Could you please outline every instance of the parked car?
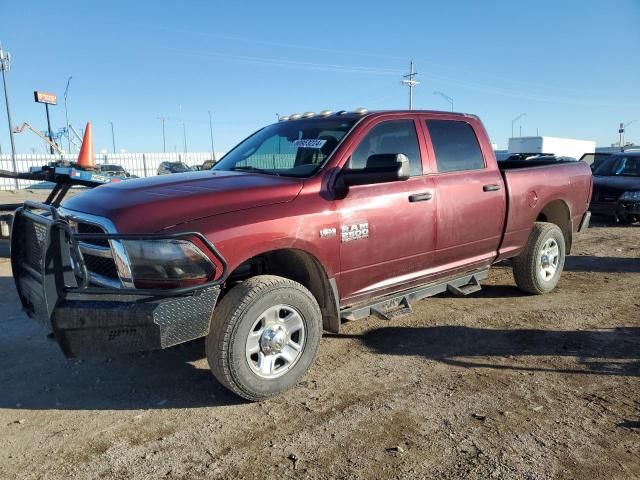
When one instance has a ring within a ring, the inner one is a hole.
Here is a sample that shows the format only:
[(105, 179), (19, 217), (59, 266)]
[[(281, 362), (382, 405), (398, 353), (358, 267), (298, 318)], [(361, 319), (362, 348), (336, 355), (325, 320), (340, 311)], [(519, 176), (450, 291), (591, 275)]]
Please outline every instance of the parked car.
[(590, 208), (594, 215), (600, 215), (608, 217), (618, 222), (626, 222), (640, 221), (640, 151), (633, 152), (623, 152), (608, 155), (593, 171), (593, 193)]
[(136, 176), (131, 174), (125, 170), (122, 166), (113, 164), (100, 164), (96, 166), (100, 173), (105, 175), (114, 176), (125, 178), (139, 178)]
[(579, 160), (587, 163), (590, 167), (592, 171), (596, 169), (604, 160), (610, 157), (613, 153), (585, 153)]
[(201, 165), (199, 169), (202, 170), (209, 170), (218, 162), (215, 160), (210, 159), (212, 160), (207, 160)]
[[(414, 301), (447, 291), (460, 296), (474, 293), (493, 264), (511, 257), (516, 284), (524, 293), (545, 294), (555, 289), (577, 233), (588, 226), (592, 182), (590, 168), (582, 162), (541, 161), (532, 166), (498, 165), (483, 125), (475, 115), (442, 112), (404, 111), (336, 113), (281, 121), (260, 130), (236, 146), (210, 171), (105, 185), (69, 199), (59, 208), (29, 203), (17, 213), (12, 248), (13, 272), (24, 310), (51, 330), (66, 356), (160, 349), (205, 336), (209, 367), (220, 382), (241, 397), (259, 401), (290, 388), (305, 374), (316, 356), (323, 330), (339, 333), (341, 320), (358, 320), (373, 314), (390, 319), (409, 312)], [(51, 213), (39, 216), (34, 206)]]
[(177, 161), (175, 162), (167, 161), (163, 161), (159, 166), (157, 172), (158, 176), (159, 175), (178, 173), (187, 172), (192, 170), (189, 166), (182, 162)]

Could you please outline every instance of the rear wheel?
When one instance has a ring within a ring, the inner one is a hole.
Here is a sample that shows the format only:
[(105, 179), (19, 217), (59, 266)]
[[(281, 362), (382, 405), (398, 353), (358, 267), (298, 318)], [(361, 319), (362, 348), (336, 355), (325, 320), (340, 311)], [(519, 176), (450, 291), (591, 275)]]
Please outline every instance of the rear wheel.
[(307, 371), (316, 355), (322, 332), (321, 313), (317, 302), (311, 293), (301, 284), (282, 277), (264, 275), (251, 278), (229, 291), (214, 311), (210, 332), (206, 340), (207, 357), (212, 372), (221, 383), (238, 395), (250, 400), (261, 400), (282, 392), (293, 386)]
[(549, 223), (536, 222), (530, 234), (526, 248), (520, 255), (513, 260), (513, 273), (518, 288), (529, 293), (538, 294), (548, 293), (556, 287), (564, 266), (565, 256), (565, 243), (563, 233), (557, 225)]

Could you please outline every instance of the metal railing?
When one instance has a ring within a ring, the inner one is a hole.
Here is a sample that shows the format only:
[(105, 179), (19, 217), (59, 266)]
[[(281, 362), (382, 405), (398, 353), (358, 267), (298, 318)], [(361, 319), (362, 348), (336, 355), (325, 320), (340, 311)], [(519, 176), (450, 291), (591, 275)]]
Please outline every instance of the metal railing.
[[(203, 164), (207, 160), (211, 159), (211, 152), (166, 153), (150, 152), (143, 153), (130, 153), (100, 154), (96, 155), (96, 164), (113, 164), (121, 166), (132, 175), (143, 177), (155, 176), (161, 161), (180, 161), (191, 167)], [(16, 159), (17, 172), (26, 172), (32, 167), (40, 167), (48, 163), (61, 160), (61, 156), (57, 155), (33, 154), (17, 154)], [(0, 170), (13, 171), (13, 164), (10, 154), (1, 154), (0, 159)], [(49, 188), (52, 186), (40, 185), (36, 182), (24, 180), (18, 180), (18, 189), (39, 188)], [(15, 190), (15, 180), (6, 178), (0, 178), (0, 190)], [(72, 162), (77, 160), (75, 155), (65, 155), (64, 159)], [(223, 154), (216, 152), (216, 158), (220, 158)]]

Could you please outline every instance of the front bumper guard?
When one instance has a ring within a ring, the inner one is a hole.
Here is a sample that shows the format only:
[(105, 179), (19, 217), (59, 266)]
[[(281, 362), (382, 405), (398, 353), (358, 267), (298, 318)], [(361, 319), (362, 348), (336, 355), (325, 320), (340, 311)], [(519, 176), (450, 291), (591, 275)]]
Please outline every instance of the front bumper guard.
[[(224, 258), (204, 236), (197, 232), (188, 232), (172, 234), (75, 234), (54, 206), (27, 201), (15, 213), (12, 227), (11, 246), (11, 260), (15, 284), (24, 310), (28, 316), (37, 320), (54, 335), (66, 356), (160, 349), (205, 336), (209, 331), (211, 315), (220, 292), (220, 287), (227, 277), (227, 264)], [(147, 289), (92, 287), (79, 245), (81, 240), (152, 240), (186, 238), (196, 238), (205, 246), (220, 272), (215, 280), (195, 286), (173, 289)], [(35, 213), (41, 209), (45, 214)]]

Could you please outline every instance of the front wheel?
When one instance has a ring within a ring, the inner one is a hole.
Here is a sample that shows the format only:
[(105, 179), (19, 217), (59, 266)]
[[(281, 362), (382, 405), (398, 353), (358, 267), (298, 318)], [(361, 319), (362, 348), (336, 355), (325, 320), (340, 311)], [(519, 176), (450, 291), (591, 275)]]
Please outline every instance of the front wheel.
[(301, 284), (282, 277), (266, 275), (251, 278), (233, 288), (224, 297), (214, 311), (210, 332), (206, 340), (207, 357), (212, 372), (220, 382), (239, 396), (254, 401), (264, 399), (289, 389), (306, 373), (315, 358), (322, 333), (322, 319), (318, 303), (310, 292)]
[(536, 222), (530, 234), (527, 245), (521, 254), (513, 259), (513, 272), (517, 287), (526, 292), (534, 294), (544, 294), (550, 292), (556, 287), (563, 269), (565, 260), (565, 243), (563, 233), (557, 225), (549, 223)]

